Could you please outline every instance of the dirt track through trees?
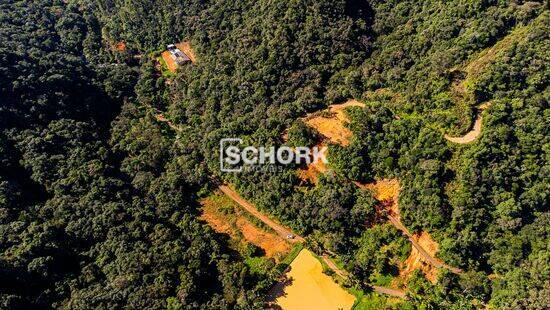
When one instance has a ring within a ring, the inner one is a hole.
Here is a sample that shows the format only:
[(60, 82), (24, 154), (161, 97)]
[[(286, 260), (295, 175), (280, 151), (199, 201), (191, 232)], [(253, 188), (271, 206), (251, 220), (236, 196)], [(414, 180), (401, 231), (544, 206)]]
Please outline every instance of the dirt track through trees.
[[(490, 65), (500, 52), (509, 48), (516, 42), (524, 37), (530, 26), (520, 26), (489, 48), (482, 51), (471, 61), (461, 69), (451, 69), (452, 73), (456, 71), (465, 73), (467, 75), (463, 80), (454, 82), (452, 90), (455, 95), (455, 100), (462, 101), (471, 102), (475, 101), (475, 97), (472, 91), (468, 91), (467, 85), (474, 83), (471, 81), (481, 74), (486, 67)], [(452, 137), (446, 134), (444, 136), (447, 140), (454, 143), (463, 144), (469, 143), (475, 141), (481, 133), (482, 129), (482, 112), (490, 106), (491, 102), (487, 102), (478, 106), (476, 117), (471, 130), (461, 137)]]
[[(260, 220), (271, 228), (288, 241), (292, 243), (301, 242), (305, 242), (304, 238), (294, 233), (289, 229), (275, 222), (262, 213), (253, 205), (244, 199), (235, 191), (229, 187), (225, 185), (220, 185), (219, 188), (222, 192), (232, 199), (251, 214)], [(294, 235), (294, 238), (286, 238), (290, 235)]]
[[(285, 238), (290, 242), (294, 243), (299, 242), (305, 242), (304, 238), (294, 233), (289, 229), (273, 221), (263, 214), (254, 206), (239, 195), (236, 191), (225, 185), (220, 185), (219, 189), (225, 194), (254, 216), (276, 231), (279, 235)], [(388, 217), (392, 224), (406, 235), (411, 243), (426, 260), (430, 264), (438, 268), (444, 268), (448, 269), (452, 272), (457, 274), (462, 272), (462, 270), (458, 268), (450, 266), (444, 263), (436, 258), (429, 255), (427, 251), (423, 249), (421, 245), (416, 242), (406, 227), (402, 224), (400, 220), (390, 215)], [(181, 129), (173, 124), (161, 114), (155, 114), (155, 118), (159, 121), (167, 123), (170, 127), (176, 131), (181, 131)], [(380, 287), (378, 287), (378, 292), (399, 297), (399, 296), (393, 294), (401, 295), (401, 293), (392, 289)], [(365, 187), (356, 182), (355, 183), (357, 186), (364, 189)], [(293, 235), (294, 239), (287, 239), (288, 235)], [(375, 286), (372, 288), (376, 290)]]
[(429, 264), (433, 265), (434, 267), (447, 269), (456, 274), (462, 273), (462, 270), (460, 269), (446, 264), (440, 260), (432, 256), (414, 239), (412, 235), (408, 230), (401, 222), (401, 221), (390, 215), (388, 215), (388, 218), (393, 225), (395, 227), (401, 231), (406, 235), (408, 239), (415, 248)]
[[(391, 288), (368, 284), (373, 290), (378, 293), (387, 295), (400, 298), (406, 298), (406, 294), (404, 290), (394, 289)], [(323, 260), (331, 270), (344, 279), (347, 279), (349, 275), (346, 271), (341, 269), (332, 261), (328, 255), (323, 255), (322, 258)]]
[[(429, 254), (415, 239), (408, 229), (403, 225), (400, 219), (400, 214), (398, 204), (399, 186), (397, 180), (382, 180), (381, 183), (387, 183), (388, 185), (382, 187), (386, 188), (387, 193), (379, 194), (381, 193), (375, 193), (375, 198), (380, 201), (389, 200), (389, 199), (393, 200), (393, 204), (391, 208), (387, 213), (386, 216), (392, 225), (403, 233), (427, 263), (437, 268), (444, 268), (449, 270), (452, 272), (457, 274), (462, 272), (462, 270), (458, 268), (450, 266)], [(372, 184), (362, 184), (354, 181), (355, 185), (362, 189), (376, 190)]]
[(471, 130), (463, 136), (459, 137), (452, 137), (448, 135), (445, 135), (445, 139), (452, 142), (460, 144), (464, 144), (472, 142), (481, 134), (482, 126), (482, 111), (490, 106), (490, 102), (488, 102), (479, 106), (477, 110), (477, 114), (472, 130)]
[[(201, 199), (202, 211), (200, 218), (207, 222), (216, 232), (229, 235), (233, 239), (245, 243), (251, 243), (263, 249), (266, 257), (274, 258), (277, 262), (289, 252), (290, 246), (282, 237), (275, 233), (270, 231), (266, 231), (258, 227), (249, 220), (243, 213), (247, 213), (230, 198), (222, 193), (215, 193), (208, 197)], [(227, 213), (221, 210), (230, 206), (232, 212)]]
[[(225, 185), (220, 185), (219, 188), (222, 192), (232, 199), (246, 210), (277, 232), (280, 236), (285, 237), (292, 233), (295, 237), (292, 239), (286, 239), (290, 242), (305, 242), (304, 238), (291, 232), (290, 230), (281, 225), (276, 223), (263, 214), (254, 206), (239, 195), (231, 188)], [(379, 293), (401, 298), (405, 298), (405, 292), (400, 290), (379, 286), (371, 285), (374, 291)], [(326, 265), (338, 275), (344, 279), (348, 277), (348, 273), (345, 271), (340, 269), (327, 255), (323, 255), (322, 258)]]

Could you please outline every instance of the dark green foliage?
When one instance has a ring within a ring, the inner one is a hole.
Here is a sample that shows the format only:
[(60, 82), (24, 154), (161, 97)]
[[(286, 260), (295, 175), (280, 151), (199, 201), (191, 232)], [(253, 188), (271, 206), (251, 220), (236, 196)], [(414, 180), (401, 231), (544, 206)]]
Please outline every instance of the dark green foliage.
[[(407, 283), (411, 303), (420, 308), (473, 308), (487, 303), (496, 308), (548, 308), (548, 111), (549, 89), (548, 6), (542, 2), (502, 1), (263, 1), (193, 0), (185, 1), (59, 0), (5, 1), (0, 4), (0, 280), (0, 308), (209, 308), (213, 309), (262, 308), (261, 297), (271, 285), (270, 262), (259, 257), (255, 248), (247, 248), (242, 257), (226, 248), (225, 240), (198, 221), (197, 198), (216, 178), (231, 183), (257, 206), (307, 236), (308, 246), (316, 251), (330, 250), (339, 253), (358, 282), (371, 282), (397, 275), (397, 264), (409, 254), (410, 244), (391, 225), (381, 223), (371, 193), (359, 191), (349, 180), (368, 182), (382, 178), (399, 178), (401, 186), (399, 205), (404, 224), (413, 231), (427, 230), (440, 244), (439, 258), (466, 270), (460, 277), (443, 270), (434, 286), (417, 273)], [(315, 188), (298, 180), (294, 166), (281, 167), (281, 172), (255, 171), (228, 175), (219, 171), (219, 139), (241, 137), (248, 145), (269, 146), (281, 144), (281, 133), (288, 128), (289, 146), (314, 145), (320, 137), (297, 118), (352, 97), (365, 100), (367, 107), (349, 109), (353, 136), (350, 147), (331, 146), (328, 155), (333, 172), (321, 176)], [(182, 68), (168, 82), (158, 71), (154, 58), (165, 45), (189, 39), (200, 61)], [(459, 96), (453, 85), (466, 77), (463, 68), (520, 26), (526, 32), (501, 48), (474, 77), (468, 77), (467, 95)], [(490, 101), (492, 105), (484, 114), (482, 135), (472, 144), (458, 146), (444, 140), (443, 133), (465, 133), (475, 114), (473, 106)], [(181, 129), (177, 131), (157, 119), (160, 112)], [(123, 52), (113, 48), (119, 41), (127, 45)]]
[(321, 137), (315, 130), (305, 124), (303, 120), (297, 119), (288, 130), (288, 140), (287, 144), (292, 147), (301, 146), (313, 146), (318, 143)]
[[(199, 308), (260, 307), (256, 289), (263, 290), (270, 283), (263, 277), (254, 282), (247, 266), (226, 255), (226, 251), (212, 231), (197, 221), (195, 190), (199, 185), (180, 172), (177, 154), (170, 152), (171, 142), (161, 126), (128, 102), (119, 116), (115, 118), (124, 101), (134, 101), (137, 70), (103, 48), (96, 17), (80, 11), (91, 7), (46, 0), (31, 2), (11, 2), (2, 4), (0, 33), (4, 44), (0, 49), (1, 94), (0, 125), (0, 307), (9, 309), (48, 308), (164, 308), (168, 305)], [(142, 94), (160, 96), (159, 89), (145, 90), (149, 85), (143, 81), (136, 90), (140, 102), (147, 103)], [(152, 69), (145, 64), (141, 81), (152, 79), (145, 74)]]
[(376, 277), (381, 275), (398, 276), (398, 268), (401, 261), (405, 260), (410, 250), (411, 246), (398, 230), (389, 224), (383, 224), (374, 226), (365, 230), (360, 237), (354, 241), (355, 252), (352, 260), (348, 263), (355, 276), (365, 283), (373, 283)]

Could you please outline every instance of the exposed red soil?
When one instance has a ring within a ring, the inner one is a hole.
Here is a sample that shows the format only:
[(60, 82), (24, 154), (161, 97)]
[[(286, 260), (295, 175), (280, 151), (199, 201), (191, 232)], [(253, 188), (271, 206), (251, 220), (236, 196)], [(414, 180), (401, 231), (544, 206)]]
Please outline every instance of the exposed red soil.
[[(303, 242), (306, 240), (304, 238), (294, 233), (289, 229), (279, 224), (272, 220), (268, 217), (260, 212), (256, 207), (244, 199), (235, 191), (229, 187), (225, 185), (220, 185), (219, 188), (222, 192), (242, 207), (252, 215), (257, 218), (277, 232), (277, 234), (288, 241), (293, 243), (298, 242)], [(286, 238), (290, 235), (294, 235), (294, 238)]]
[(184, 41), (180, 43), (177, 43), (176, 45), (177, 47), (190, 58), (191, 62), (194, 63), (198, 60), (197, 59), (193, 49), (188, 41)]
[[(427, 263), (425, 257), (419, 252), (417, 248), (413, 247), (412, 246), (410, 256), (401, 264), (400, 269), (399, 276), (402, 278), (406, 278), (415, 270), (420, 269), (424, 274), (426, 278), (432, 283), (436, 283), (437, 281), (438, 269), (432, 265)], [(431, 237), (427, 232), (422, 232), (420, 233), (415, 233), (412, 237), (417, 243), (421, 245), (430, 256), (435, 257), (438, 250), (438, 245)]]
[[(328, 169), (327, 165), (321, 160), (317, 159), (310, 164), (305, 167), (298, 170), (298, 176), (301, 180), (309, 182), (313, 184), (316, 184), (318, 180), (318, 175), (327, 171)], [(322, 144), (316, 146), (320, 148), (326, 147)]]
[(361, 188), (371, 190), (374, 194), (374, 198), (380, 202), (381, 211), (385, 212), (386, 215), (390, 215), (399, 220), (400, 220), (400, 215), (398, 207), (398, 198), (400, 190), (400, 186), (397, 179), (383, 179), (373, 183), (363, 184), (356, 182), (354, 183)]
[(423, 232), (411, 234), (405, 226), (401, 223), (398, 202), (400, 187), (398, 179), (386, 179), (368, 184), (363, 184), (356, 182), (354, 183), (361, 188), (372, 190), (376, 199), (380, 202), (377, 211), (385, 214), (389, 221), (408, 238), (412, 245), (411, 253), (408, 258), (404, 261), (400, 269), (400, 275), (403, 279), (410, 274), (413, 270), (419, 269), (423, 271), (429, 281), (435, 282), (437, 278), (437, 273), (439, 268), (445, 268), (455, 273), (461, 273), (460, 269), (447, 265), (442, 261), (435, 257), (438, 250), (438, 245), (430, 236), (427, 232)]
[(116, 51), (122, 52), (126, 50), (126, 43), (123, 41), (121, 41), (117, 43), (116, 44), (114, 47)]
[(349, 145), (352, 132), (345, 125), (350, 122), (345, 112), (346, 107), (355, 106), (364, 107), (364, 104), (354, 99), (351, 99), (344, 103), (331, 105), (327, 110), (311, 114), (305, 117), (304, 120), (306, 124), (315, 129), (328, 140), (331, 142), (345, 146)]
[[(210, 226), (217, 232), (227, 234), (234, 240), (241, 240), (241, 238), (259, 247), (265, 251), (265, 256), (278, 260), (291, 249), (289, 244), (281, 237), (276, 234), (264, 231), (259, 228), (252, 223), (245, 217), (236, 213), (232, 216), (224, 214), (219, 210), (219, 206), (216, 202), (207, 198), (200, 201), (203, 207), (201, 217)], [(239, 235), (235, 229), (238, 229), (242, 235)]]
[[(324, 138), (317, 146), (324, 147), (327, 141), (345, 146), (349, 145), (352, 132), (346, 126), (350, 121), (344, 109), (352, 106), (365, 107), (364, 103), (358, 101), (354, 99), (350, 99), (344, 103), (331, 105), (327, 110), (310, 114), (303, 118), (304, 122), (311, 127), (317, 130)], [(306, 167), (298, 170), (298, 175), (301, 180), (315, 184), (317, 183), (318, 175), (327, 171), (329, 167), (323, 162), (318, 160), (313, 162)], [(282, 135), (283, 140), (288, 139), (286, 131)]]
[(175, 61), (171, 56), (170, 52), (169, 51), (166, 51), (162, 52), (161, 56), (165, 62), (169, 71), (174, 72), (176, 72), (176, 70), (178, 67), (178, 66)]
[[(186, 41), (175, 44), (177, 48), (181, 50), (182, 52), (188, 56), (192, 63), (196, 63), (196, 57), (194, 52), (189, 42)], [(176, 72), (178, 65), (172, 57), (169, 51), (164, 51), (161, 55), (167, 66), (168, 70), (172, 72)]]

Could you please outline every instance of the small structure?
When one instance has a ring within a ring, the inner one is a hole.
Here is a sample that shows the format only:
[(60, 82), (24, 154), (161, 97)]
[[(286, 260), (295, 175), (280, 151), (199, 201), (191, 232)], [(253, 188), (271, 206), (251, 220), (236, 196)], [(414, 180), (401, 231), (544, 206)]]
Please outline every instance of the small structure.
[(191, 59), (177, 47), (173, 44), (171, 44), (167, 46), (167, 50), (168, 50), (170, 54), (172, 59), (179, 65), (181, 65), (192, 62), (191, 61)]

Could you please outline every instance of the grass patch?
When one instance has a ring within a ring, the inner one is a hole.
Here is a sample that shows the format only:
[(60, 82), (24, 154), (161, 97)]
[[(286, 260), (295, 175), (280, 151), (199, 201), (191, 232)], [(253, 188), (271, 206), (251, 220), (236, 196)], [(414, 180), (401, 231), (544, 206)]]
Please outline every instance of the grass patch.
[(296, 243), (292, 248), (284, 259), (275, 267), (278, 272), (283, 273), (297, 256), (304, 247), (302, 243)]
[(387, 297), (374, 292), (369, 292), (367, 293), (355, 288), (351, 288), (347, 290), (357, 298), (354, 304), (351, 309), (356, 310), (369, 310), (390, 309), (394, 309), (411, 310), (415, 309), (413, 305), (410, 302), (399, 299), (400, 298)]
[(392, 275), (384, 274), (378, 274), (371, 278), (373, 278), (373, 284), (375, 285), (389, 287), (391, 286), (391, 283), (394, 278)]
[(250, 271), (253, 275), (263, 275), (268, 274), (270, 270), (274, 267), (274, 260), (263, 257), (250, 257), (245, 259), (245, 264), (249, 267)]
[(162, 76), (166, 77), (167, 78), (171, 78), (176, 76), (176, 74), (170, 71), (167, 64), (163, 58), (162, 56), (157, 56), (157, 58), (156, 58), (160, 65), (161, 72)]

